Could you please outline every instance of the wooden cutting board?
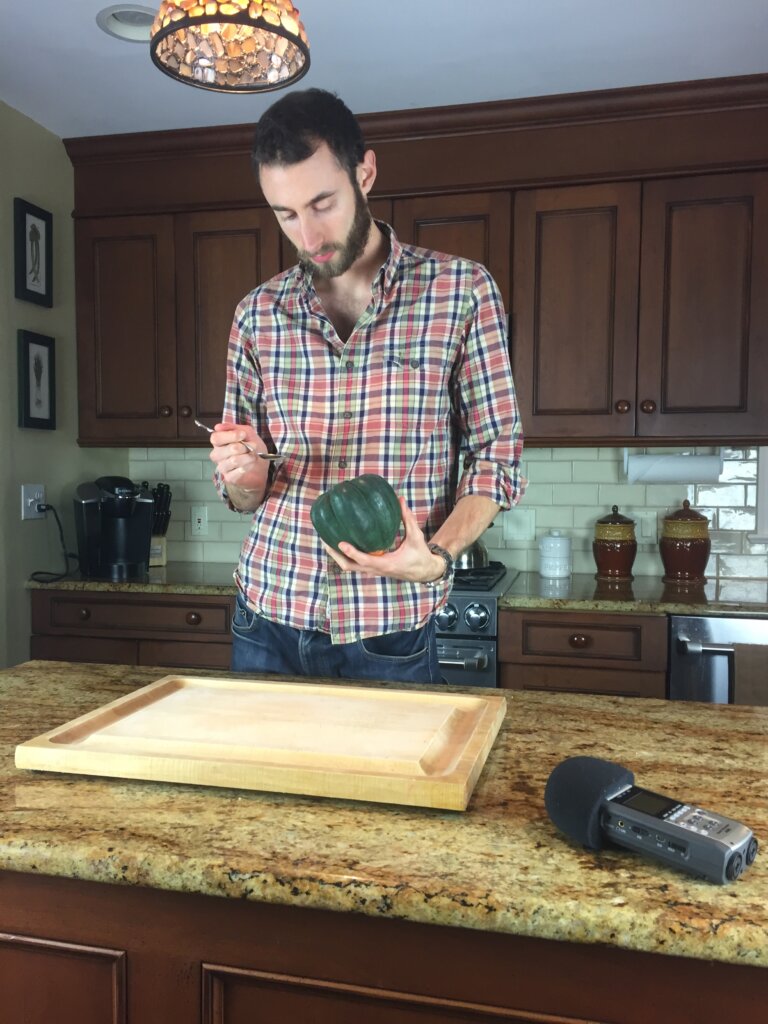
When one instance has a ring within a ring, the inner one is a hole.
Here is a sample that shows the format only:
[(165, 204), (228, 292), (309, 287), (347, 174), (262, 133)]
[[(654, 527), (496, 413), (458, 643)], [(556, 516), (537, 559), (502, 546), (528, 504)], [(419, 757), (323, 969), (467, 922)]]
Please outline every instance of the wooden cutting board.
[(343, 685), (296, 683), (245, 679), (189, 677), (169, 675), (15, 748), (18, 768), (206, 785), (464, 810), (505, 716), (505, 697), (377, 689)]

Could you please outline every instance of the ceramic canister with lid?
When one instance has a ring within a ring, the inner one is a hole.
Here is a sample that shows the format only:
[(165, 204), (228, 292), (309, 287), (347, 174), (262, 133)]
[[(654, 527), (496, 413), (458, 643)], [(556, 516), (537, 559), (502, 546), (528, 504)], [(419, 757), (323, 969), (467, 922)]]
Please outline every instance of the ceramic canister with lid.
[(569, 536), (554, 530), (540, 538), (539, 545), (539, 573), (540, 577), (555, 579), (569, 577), (571, 573), (571, 545)]
[(617, 505), (613, 505), (611, 514), (597, 520), (593, 544), (593, 553), (597, 569), (596, 579), (601, 580), (630, 580), (634, 578), (631, 571), (637, 552), (634, 520), (620, 514)]
[(664, 517), (662, 533), (659, 543), (660, 552), (665, 572), (662, 580), (666, 583), (706, 583), (704, 573), (711, 549), (707, 517), (691, 508), (689, 501), (685, 500), (681, 509)]

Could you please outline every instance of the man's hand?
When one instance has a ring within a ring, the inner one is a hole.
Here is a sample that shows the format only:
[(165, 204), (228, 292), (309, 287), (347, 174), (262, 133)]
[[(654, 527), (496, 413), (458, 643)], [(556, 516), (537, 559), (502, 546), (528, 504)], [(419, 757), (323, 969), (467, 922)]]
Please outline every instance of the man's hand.
[(210, 457), (216, 466), (230, 498), (237, 508), (251, 510), (256, 509), (263, 499), (266, 489), (269, 467), (269, 462), (260, 458), (257, 453), (267, 451), (266, 446), (253, 427), (249, 425), (218, 423), (210, 436), (212, 448)]

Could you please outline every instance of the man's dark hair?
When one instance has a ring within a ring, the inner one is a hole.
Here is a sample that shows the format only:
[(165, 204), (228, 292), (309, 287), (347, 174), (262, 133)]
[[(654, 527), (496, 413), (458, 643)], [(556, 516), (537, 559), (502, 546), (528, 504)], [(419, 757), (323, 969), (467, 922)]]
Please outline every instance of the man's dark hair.
[(357, 165), (363, 160), (365, 145), (361, 129), (354, 115), (338, 96), (328, 91), (313, 88), (286, 94), (266, 111), (257, 123), (252, 154), (252, 165), (257, 176), (262, 165), (293, 165), (309, 158), (322, 142), (326, 143), (342, 167), (346, 169), (353, 181)]

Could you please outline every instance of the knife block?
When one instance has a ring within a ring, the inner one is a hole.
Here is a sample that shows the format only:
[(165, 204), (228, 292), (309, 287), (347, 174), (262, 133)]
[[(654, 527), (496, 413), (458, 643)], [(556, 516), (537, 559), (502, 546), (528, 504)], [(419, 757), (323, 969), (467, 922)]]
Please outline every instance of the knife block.
[(167, 546), (166, 535), (160, 536), (152, 536), (150, 546), (149, 567), (164, 567), (167, 563)]

